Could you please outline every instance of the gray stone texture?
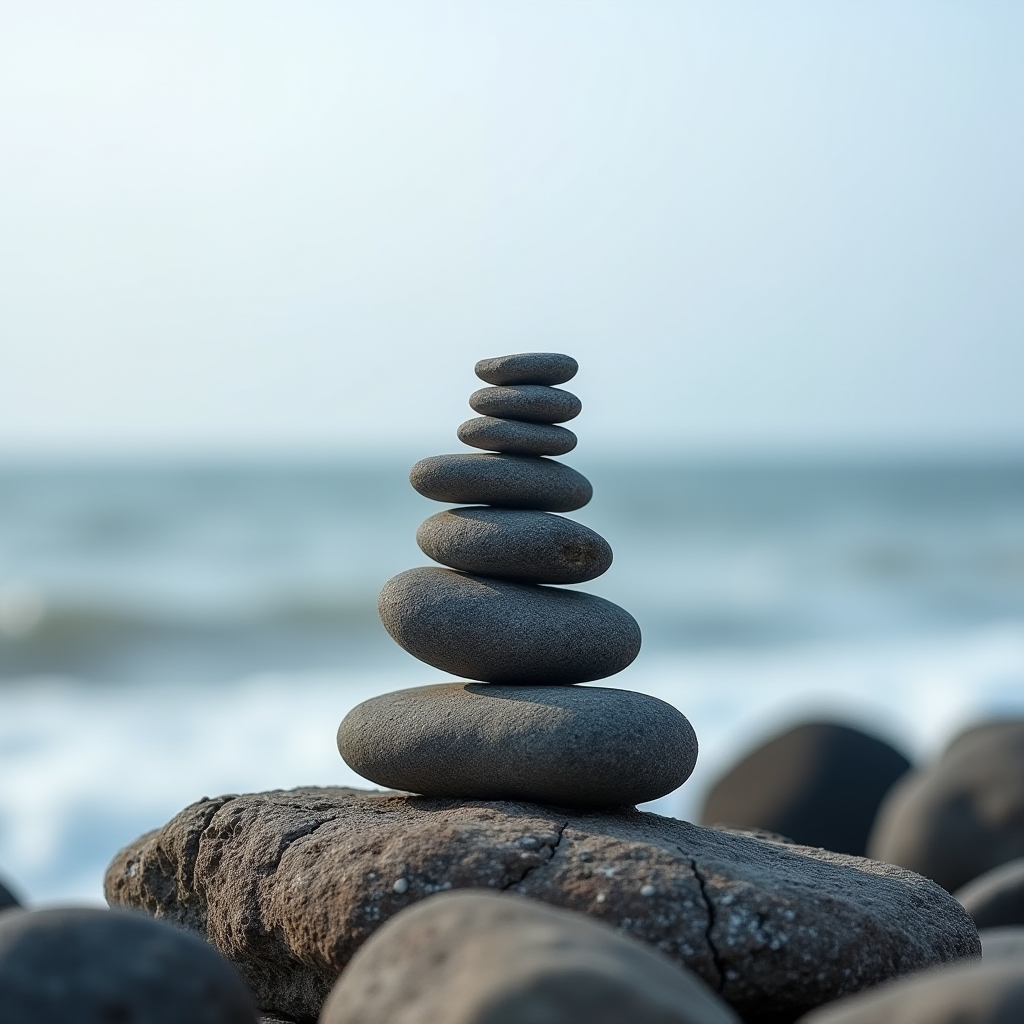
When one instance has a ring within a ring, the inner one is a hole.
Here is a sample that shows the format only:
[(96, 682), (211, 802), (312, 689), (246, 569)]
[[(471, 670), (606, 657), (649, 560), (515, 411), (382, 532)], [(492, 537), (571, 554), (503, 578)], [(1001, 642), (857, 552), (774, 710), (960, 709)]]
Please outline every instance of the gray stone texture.
[(750, 1022), (787, 1021), (820, 1004), (910, 971), (980, 953), (977, 932), (964, 909), (933, 882), (895, 867), (816, 849), (777, 844), (638, 811), (572, 814), (536, 804), (457, 801), (340, 789), (307, 789), (201, 800), (119, 852), (107, 872), (105, 893), (112, 904), (137, 907), (200, 932), (240, 968), (266, 1014), (313, 1020), (338, 974), (368, 937), (399, 911), (432, 893), (463, 888), (506, 890), (584, 913), (652, 946), (697, 974)]
[(1024, 855), (1024, 719), (1013, 719), (976, 726), (957, 737), (935, 763), (907, 774), (890, 792), (880, 808), (868, 845), (869, 856), (918, 871), (953, 892), (988, 870)]
[(508, 894), (463, 891), (435, 895), (397, 914), (361, 947), (333, 990), (320, 1017), (321, 1024), (621, 1024), (737, 1024), (740, 1020), (699, 978), (651, 949), (579, 914)]
[(416, 539), (421, 550), (432, 559), (452, 568), (485, 576), (541, 584), (575, 584), (593, 579), (606, 572), (612, 562), (612, 548), (599, 534), (572, 520), (544, 512), (483, 507), (470, 507), (441, 512), (427, 519), (418, 529)]
[(338, 746), (344, 760), (362, 776), (383, 787), (434, 796), (526, 800), (569, 807), (604, 807), (642, 803), (670, 793), (689, 778), (697, 758), (697, 739), (689, 722), (678, 710), (654, 697), (629, 691), (596, 687), (527, 687), (472, 683), (448, 683), (390, 692), (361, 703), (348, 714), (338, 730)]
[(954, 893), (958, 900), (970, 914), (979, 929), (1007, 926), (1024, 926), (1024, 858), (1018, 858), (982, 874)]
[(545, 458), (490, 453), (486, 454), (451, 454), (428, 457), (417, 462), (410, 472), (410, 483), (421, 494), (436, 501), (471, 505), (478, 504), (556, 512), (573, 511), (586, 505), (592, 497), (592, 486), (586, 478), (568, 466)]
[(536, 423), (485, 416), (479, 416), (468, 420), (459, 426), (457, 433), (459, 440), (470, 446), (484, 450), (513, 454), (539, 456), (556, 456), (568, 453), (576, 447), (577, 437), (571, 430), (554, 424)]
[(469, 398), (469, 406), (479, 415), (547, 424), (561, 423), (575, 418), (582, 411), (582, 404), (578, 397), (571, 393), (560, 389), (536, 385), (524, 384), (504, 387), (490, 387), (477, 390)]
[(257, 1024), (257, 1014), (249, 992), (236, 971), (214, 949), (194, 935), (141, 914), (78, 907), (27, 911), (14, 909), (0, 913), (0, 1020), (5, 1024), (183, 1024)]
[(469, 679), (493, 683), (541, 685), (582, 683), (613, 675), (628, 666), (640, 652), (641, 640), (640, 628), (630, 614), (613, 603), (587, 593), (486, 578), (439, 567), (421, 567), (405, 571), (389, 580), (379, 593), (378, 610), (381, 621), (396, 642), (415, 657), (443, 671)]
[(493, 385), (510, 385), (523, 384), (556, 385), (570, 380), (578, 371), (578, 362), (568, 355), (544, 352), (528, 352), (483, 359), (476, 363), (475, 372), (479, 378)]

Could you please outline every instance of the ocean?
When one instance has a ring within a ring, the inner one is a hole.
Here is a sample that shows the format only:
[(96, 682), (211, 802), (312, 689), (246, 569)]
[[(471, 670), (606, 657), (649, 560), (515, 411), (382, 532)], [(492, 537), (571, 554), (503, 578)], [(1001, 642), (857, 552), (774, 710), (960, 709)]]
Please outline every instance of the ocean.
[[(333, 735), (345, 712), (373, 694), (447, 678), (398, 649), (375, 619), (376, 591), (391, 574), (428, 561), (414, 544), (416, 526), (441, 507), (418, 496), (406, 483), (408, 464), (386, 458), (380, 462), (8, 464), (0, 469), (0, 876), (31, 902), (100, 901), (104, 868), (117, 848), (205, 795), (313, 784), (363, 784), (338, 756)], [(664, 814), (693, 816), (711, 779), (750, 744), (789, 723), (825, 715), (872, 729), (917, 759), (929, 757), (960, 727), (979, 718), (1024, 712), (1024, 462), (592, 461), (569, 459), (594, 482), (595, 500), (573, 516), (604, 535), (616, 553), (610, 572), (583, 587), (621, 604), (637, 618), (645, 637), (640, 658), (609, 684), (650, 692), (680, 708), (694, 724), (701, 746), (698, 768), (682, 789), (648, 806)]]

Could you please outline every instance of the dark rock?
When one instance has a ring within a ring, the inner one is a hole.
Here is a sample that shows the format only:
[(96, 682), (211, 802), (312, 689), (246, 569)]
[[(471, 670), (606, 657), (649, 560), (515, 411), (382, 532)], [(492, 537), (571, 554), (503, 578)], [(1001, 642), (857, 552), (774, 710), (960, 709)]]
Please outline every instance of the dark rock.
[(801, 1019), (802, 1024), (1017, 1024), (1024, 1019), (1024, 965), (1009, 958), (998, 958), (993, 960), (980, 960), (924, 972), (842, 1000), (811, 1013)]
[(581, 915), (516, 896), (464, 891), (434, 896), (397, 914), (360, 949), (331, 993), (320, 1018), (321, 1024), (523, 1024), (527, 1022), (620, 1024), (739, 1024), (738, 1018), (702, 981), (649, 948)]
[(612, 561), (612, 549), (601, 536), (575, 521), (544, 512), (483, 507), (447, 510), (430, 517), (419, 527), (416, 536), (420, 549), (432, 559), (453, 568), (480, 575), (531, 583), (570, 584), (592, 580), (607, 571)]
[(1016, 719), (977, 726), (956, 738), (936, 763), (909, 773), (891, 790), (881, 807), (867, 847), (870, 856), (921, 872), (953, 892), (988, 870), (1024, 855), (1024, 720)]
[(933, 882), (898, 868), (821, 850), (772, 843), (637, 811), (572, 813), (526, 803), (457, 801), (338, 789), (308, 789), (201, 801), (117, 854), (106, 876), (106, 895), (113, 904), (132, 906), (198, 930), (239, 967), (267, 1014), (314, 1018), (338, 974), (366, 939), (400, 910), (434, 892), (465, 888), (507, 890), (584, 913), (644, 942), (696, 973), (750, 1022), (791, 1020), (815, 1006), (910, 971), (980, 953), (977, 932), (963, 908)]
[(1024, 963), (1024, 926), (1008, 926), (1004, 927), (979, 929), (979, 938), (982, 944), (983, 958), (1007, 957), (1019, 958)]
[(571, 393), (560, 389), (523, 383), (522, 385), (483, 388), (476, 391), (469, 398), (470, 408), (484, 416), (548, 424), (558, 423), (570, 420), (579, 415), (582, 405), (578, 397)]
[(851, 727), (829, 722), (806, 723), (784, 731), (747, 755), (713, 785), (701, 814), (701, 822), (767, 830), (788, 836), (798, 843), (863, 856), (876, 811), (889, 788), (911, 766), (905, 757), (886, 743)]
[(959, 902), (965, 907), (979, 929), (1015, 925), (1024, 926), (1024, 858), (1018, 858), (982, 874), (954, 893)]
[(639, 653), (641, 642), (640, 628), (630, 614), (613, 603), (586, 593), (480, 577), (443, 568), (424, 567), (407, 570), (388, 581), (379, 593), (378, 610), (382, 623), (393, 638), (410, 654), (441, 670), (470, 679), (494, 683), (538, 685), (581, 683), (607, 677), (627, 667)]
[(525, 800), (571, 807), (629, 805), (652, 800), (673, 791), (689, 778), (697, 758), (697, 739), (689, 722), (677, 709), (653, 697), (629, 691), (594, 687), (531, 687), (449, 683), (387, 693), (364, 702), (347, 714), (338, 732), (338, 747), (345, 761), (362, 776), (384, 787), (433, 796)]
[(552, 424), (535, 423), (484, 416), (479, 416), (466, 421), (457, 429), (457, 437), (465, 444), (484, 450), (513, 454), (539, 456), (556, 456), (565, 454), (573, 450), (577, 443), (576, 435), (566, 428)]
[(555, 385), (569, 381), (578, 371), (578, 361), (567, 355), (556, 353), (532, 352), (514, 354), (480, 360), (476, 363), (475, 372), (479, 378), (493, 385), (511, 385), (522, 384)]
[(20, 902), (10, 890), (0, 883), (0, 911), (10, 908), (20, 906)]
[(234, 969), (206, 943), (194, 935), (139, 914), (86, 908), (58, 908), (33, 911), (8, 910), (0, 914), (0, 1020), (5, 1024), (219, 1024), (257, 1024), (258, 1018), (249, 993)]
[(410, 473), (410, 483), (421, 494), (434, 500), (459, 504), (480, 504), (558, 512), (573, 511), (586, 505), (592, 497), (592, 487), (585, 477), (566, 465), (542, 458), (503, 454), (451, 454), (424, 458), (415, 464)]

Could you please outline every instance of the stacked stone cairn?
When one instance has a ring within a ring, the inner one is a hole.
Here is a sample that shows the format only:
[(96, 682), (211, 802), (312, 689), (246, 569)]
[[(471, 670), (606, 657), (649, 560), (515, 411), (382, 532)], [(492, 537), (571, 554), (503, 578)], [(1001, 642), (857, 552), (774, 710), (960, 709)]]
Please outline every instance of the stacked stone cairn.
[(416, 532), (420, 549), (442, 566), (410, 569), (387, 581), (379, 596), (379, 615), (388, 632), (405, 650), (430, 665), (467, 680), (388, 693), (359, 705), (342, 721), (337, 740), (342, 757), (358, 773), (381, 786), (430, 796), (490, 800), (525, 800), (568, 807), (626, 806), (654, 799), (673, 791), (691, 775), (697, 755), (697, 739), (685, 716), (653, 697), (619, 689), (577, 686), (621, 672), (638, 656), (641, 631), (628, 612), (604, 599), (565, 587), (591, 580), (608, 570), (613, 553), (602, 536), (561, 514), (587, 505), (593, 490), (586, 477), (553, 458), (571, 452), (578, 439), (561, 424), (580, 414), (580, 399), (556, 386), (573, 378), (579, 366), (570, 356), (553, 353), (524, 353), (481, 360), (474, 370), (489, 386), (473, 392), (468, 403), (478, 415), (458, 427), (458, 439), (483, 453), (442, 455), (421, 459), (410, 472), (411, 485), (426, 498), (461, 506), (430, 516)]

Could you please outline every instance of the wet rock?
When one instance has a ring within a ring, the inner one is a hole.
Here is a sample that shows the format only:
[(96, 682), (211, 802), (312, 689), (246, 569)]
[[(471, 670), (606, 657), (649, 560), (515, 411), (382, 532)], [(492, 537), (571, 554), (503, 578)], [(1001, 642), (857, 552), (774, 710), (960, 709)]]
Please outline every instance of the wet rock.
[(577, 443), (576, 435), (566, 428), (552, 424), (535, 423), (484, 416), (479, 416), (466, 421), (457, 429), (457, 437), (465, 444), (485, 450), (513, 454), (539, 456), (555, 456), (565, 454), (573, 450)]
[(582, 916), (520, 897), (465, 891), (434, 896), (396, 915), (360, 949), (330, 995), (320, 1018), (321, 1024), (522, 1024), (526, 1021), (603, 1024), (740, 1024), (734, 1013), (695, 976), (648, 948)]
[(562, 389), (526, 384), (511, 386), (481, 388), (470, 396), (469, 405), (476, 412), (484, 416), (548, 424), (560, 423), (575, 418), (582, 411), (582, 404), (577, 396)]
[(982, 874), (957, 891), (954, 895), (970, 914), (979, 929), (1015, 925), (1024, 926), (1024, 858), (1018, 858)]
[(700, 816), (702, 824), (726, 824), (742, 828), (756, 828), (780, 833), (802, 844), (863, 856), (877, 810), (889, 788), (910, 768), (909, 760), (884, 741), (853, 728), (830, 722), (812, 722), (793, 727), (763, 743), (726, 772), (712, 787)]
[(630, 805), (655, 799), (676, 789), (690, 776), (697, 758), (697, 739), (689, 722), (678, 710), (658, 699), (631, 691), (594, 687), (530, 687), (450, 683), (386, 693), (356, 706), (341, 723), (337, 742), (343, 758), (360, 775), (384, 787), (433, 796), (527, 800), (569, 807)]
[(258, 1018), (250, 995), (236, 971), (210, 946), (192, 934), (140, 914), (84, 908), (57, 908), (33, 911), (9, 910), (0, 914), (0, 1019), (5, 1024), (176, 1024), (257, 1024)]
[(820, 850), (773, 843), (637, 811), (570, 813), (535, 804), (446, 800), (339, 789), (307, 789), (200, 801), (119, 853), (107, 872), (106, 893), (111, 903), (139, 908), (199, 931), (240, 968), (266, 1013), (301, 1019), (315, 1017), (338, 974), (367, 938), (400, 910), (434, 892), (464, 888), (506, 890), (586, 914), (654, 947), (694, 971), (750, 1022), (790, 1020), (813, 1007), (901, 974), (980, 952), (977, 932), (963, 908), (933, 882), (899, 868)]
[(412, 655), (445, 672), (483, 682), (531, 685), (570, 684), (591, 681), (615, 674), (630, 664), (640, 651), (641, 635), (637, 623), (624, 609), (592, 594), (481, 577), (442, 568), (422, 567), (408, 570), (390, 579), (381, 590), (378, 602), (379, 618), (394, 640)]
[(594, 579), (607, 571), (612, 561), (612, 549), (601, 536), (575, 521), (543, 512), (482, 507), (444, 511), (430, 517), (419, 527), (416, 537), (420, 549), (431, 558), (452, 568), (484, 576), (542, 584), (574, 584)]
[(542, 458), (503, 454), (452, 454), (424, 458), (415, 464), (410, 473), (410, 483), (421, 494), (434, 500), (459, 504), (489, 505), (557, 512), (573, 511), (586, 505), (592, 496), (592, 487), (586, 478), (566, 465)]
[(522, 384), (555, 385), (569, 381), (578, 372), (578, 362), (570, 356), (558, 353), (528, 352), (483, 359), (476, 363), (475, 372), (479, 378), (493, 385), (511, 385)]

